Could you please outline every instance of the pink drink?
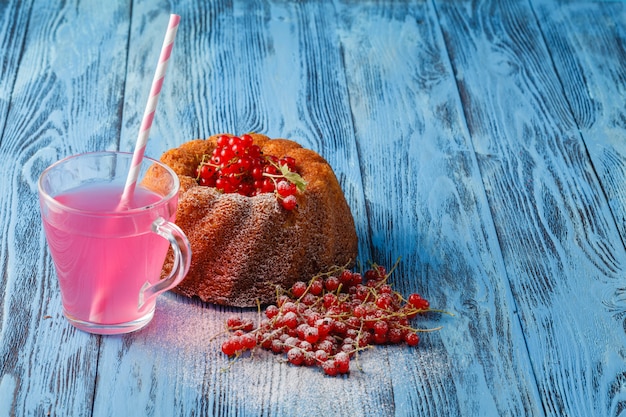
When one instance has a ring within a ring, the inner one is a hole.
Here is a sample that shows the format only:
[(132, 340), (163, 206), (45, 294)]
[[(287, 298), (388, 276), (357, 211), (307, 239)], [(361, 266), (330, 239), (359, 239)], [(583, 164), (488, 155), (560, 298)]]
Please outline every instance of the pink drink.
[[(137, 186), (122, 205), (121, 198), (129, 169), (134, 160), (133, 154), (103, 151), (70, 156), (54, 163), (43, 171), (38, 182), (39, 201), (45, 233), (58, 277), (65, 316), (72, 325), (84, 331), (100, 334), (118, 334), (138, 330), (150, 322), (154, 313), (156, 296), (174, 287), (187, 275), (191, 259), (191, 249), (187, 236), (173, 223), (177, 208), (179, 187), (178, 177), (170, 168), (158, 161), (144, 156), (138, 166)], [(169, 247), (172, 251), (167, 263), (172, 267), (167, 277), (161, 278), (162, 267)]]
[[(161, 201), (162, 196), (138, 186), (128, 209), (123, 212), (116, 211), (123, 189), (123, 184), (100, 183), (82, 185), (53, 198), (70, 209), (44, 216), (44, 226), (52, 256), (55, 262), (65, 313), (69, 320), (110, 325), (134, 322), (154, 313), (156, 296), (142, 305), (142, 288), (146, 283), (153, 284), (159, 281), (164, 259), (169, 246), (168, 240), (151, 231), (150, 225), (158, 215), (172, 222), (175, 212), (165, 203), (161, 207), (141, 209)], [(134, 210), (138, 214), (128, 216)], [(90, 217), (90, 213), (98, 217)]]

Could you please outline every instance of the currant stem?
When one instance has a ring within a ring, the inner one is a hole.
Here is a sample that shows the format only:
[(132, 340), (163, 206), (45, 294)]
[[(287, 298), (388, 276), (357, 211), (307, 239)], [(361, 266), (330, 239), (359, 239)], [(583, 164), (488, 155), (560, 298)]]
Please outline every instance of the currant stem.
[(326, 374), (333, 376), (349, 372), (351, 358), (357, 369), (361, 369), (360, 353), (379, 344), (405, 344), (409, 346), (417, 346), (420, 340), (417, 334), (441, 330), (443, 326), (428, 328), (415, 328), (409, 322), (419, 314), (434, 312), (454, 315), (448, 311), (429, 308), (429, 303), (418, 294), (411, 294), (408, 301), (390, 286), (382, 287), (381, 281), (385, 282), (397, 266), (397, 262), (389, 272), (375, 264), (362, 275), (337, 266), (316, 275), (307, 283), (297, 281), (288, 289), (275, 285), (276, 303), (266, 307), (265, 314), (268, 320), (261, 320), (261, 304), (257, 300), (258, 327), (250, 330), (250, 320), (230, 319), (227, 324), (234, 335), (222, 345), (222, 350), (236, 359), (248, 349), (251, 357), (258, 348), (287, 355), (287, 361), (295, 366), (321, 366)]

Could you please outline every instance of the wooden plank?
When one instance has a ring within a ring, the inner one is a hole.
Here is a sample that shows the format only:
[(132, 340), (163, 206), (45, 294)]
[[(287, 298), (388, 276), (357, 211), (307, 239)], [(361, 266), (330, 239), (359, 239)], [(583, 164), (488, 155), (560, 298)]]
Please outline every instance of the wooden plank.
[(9, 101), (13, 89), (20, 57), (23, 49), (23, 43), (25, 36), (25, 31), (20, 29), (27, 25), (29, 14), (31, 7), (31, 1), (21, 2), (14, 0), (0, 4), (0, 69), (2, 76), (0, 79), (0, 139), (4, 129), (9, 105)]
[(444, 325), (441, 331), (424, 335), (422, 347), (414, 352), (387, 349), (396, 413), (402, 415), (542, 415), (542, 410), (508, 282), (502, 279), (506, 275), (473, 148), (466, 128), (459, 97), (434, 8), (427, 2), (387, 5), (365, 2), (359, 6), (346, 2), (339, 13), (344, 15), (341, 36), (350, 90), (351, 105), (359, 147), (375, 259), (390, 264), (401, 254), (402, 258), (395, 280), (405, 292), (422, 292), (433, 305), (456, 312), (456, 317), (429, 321), (430, 326)]
[[(164, 151), (193, 138), (223, 132), (239, 133), (257, 131), (275, 137), (289, 137), (319, 152), (335, 167), (358, 224), (362, 251), (368, 259), (367, 224), (346, 88), (334, 26), (335, 14), (332, 4), (325, 2), (286, 3), (282, 2), (205, 2), (185, 1), (172, 10), (161, 4), (142, 2), (134, 5), (126, 90), (121, 149), (131, 149), (147, 94), (168, 14), (172, 11), (182, 16), (173, 56), (162, 92), (147, 153), (157, 157)], [(202, 304), (169, 293), (161, 299), (154, 322), (142, 332), (119, 338), (107, 338), (102, 341), (94, 415), (264, 415), (269, 416), (321, 414), (379, 416), (392, 410), (389, 380), (384, 367), (378, 366), (366, 373), (357, 372), (349, 378), (327, 378), (317, 369), (294, 369), (273, 355), (239, 361), (226, 371), (228, 361), (219, 348), (222, 339), (209, 340), (222, 330), (224, 321), (234, 310)], [(132, 397), (132, 402), (111, 401), (111, 395)], [(256, 311), (245, 310), (241, 313), (256, 319)], [(366, 362), (378, 363), (375, 356)]]
[[(27, 25), (31, 5), (28, 1), (20, 5), (17, 1), (4, 3), (0, 9), (0, 67), (2, 75), (0, 79), (0, 143), (1, 143), (6, 122), (6, 118), (10, 104), (10, 99), (17, 75), (19, 60), (23, 50), (23, 44), (26, 32), (18, 29)], [(3, 249), (0, 253), (0, 265), (7, 265), (7, 251)], [(9, 158), (4, 153), (0, 153), (0, 165), (7, 166)], [(6, 198), (3, 202), (5, 206), (0, 212), (8, 216), (10, 212), (6, 207), (11, 202)], [(6, 288), (7, 274), (3, 272), (0, 288)], [(2, 223), (2, 235), (6, 236), (8, 221)], [(4, 308), (0, 308), (0, 323), (4, 316)], [(0, 306), (5, 303), (3, 299)]]
[[(60, 158), (73, 153), (107, 147), (116, 142), (120, 123), (118, 116), (123, 90), (121, 82), (124, 71), (129, 9), (124, 6), (49, 1), (45, 0), (30, 5), (26, 2), (19, 11), (3, 8), (7, 31), (15, 36), (13, 42), (19, 55), (19, 69), (15, 78), (9, 71), (2, 92), (11, 94), (0, 146), (2, 183), (0, 197), (1, 238), (3, 274), (0, 283), (2, 298), (2, 317), (0, 333), (0, 415), (87, 415), (91, 413), (100, 338), (74, 330), (63, 318), (58, 286), (43, 234), (37, 199), (36, 179), (45, 167)], [(24, 48), (20, 50), (17, 33), (26, 34)]]
[(626, 5), (622, 2), (588, 2), (584, 4), (570, 4), (566, 1), (555, 8), (550, 2), (536, 1), (533, 5), (553, 60), (557, 72), (583, 140), (612, 211), (623, 241), (626, 246), (626, 134), (624, 102), (626, 97), (626, 67)]
[[(461, 94), (466, 119), (478, 160), (505, 263), (526, 339), (544, 410), (547, 415), (619, 415), (623, 406), (623, 376), (626, 370), (623, 347), (626, 343), (623, 327), (623, 282), (626, 254), (608, 204), (578, 131), (572, 109), (565, 96), (563, 86), (556, 73), (533, 12), (528, 4), (517, 2), (484, 2), (480, 3), (441, 1), (436, 6)], [(586, 20), (577, 22), (578, 31), (586, 24)], [(545, 3), (549, 8), (557, 5)]]

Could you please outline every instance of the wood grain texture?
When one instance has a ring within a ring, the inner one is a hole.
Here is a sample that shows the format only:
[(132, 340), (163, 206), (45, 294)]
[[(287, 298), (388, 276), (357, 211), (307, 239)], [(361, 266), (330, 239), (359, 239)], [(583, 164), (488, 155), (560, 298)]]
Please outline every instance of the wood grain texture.
[(390, 372), (394, 383), (393, 395), (397, 413), (404, 415), (539, 415), (541, 408), (509, 285), (501, 277), (506, 275), (473, 150), (465, 125), (460, 101), (434, 9), (429, 3), (412, 2), (391, 8), (368, 2), (357, 8), (350, 2), (342, 8), (345, 25), (342, 29), (342, 41), (350, 89), (351, 105), (364, 172), (364, 185), (375, 258), (392, 264), (397, 256), (403, 256), (394, 280), (404, 292), (420, 291), (435, 305), (455, 312), (455, 318), (442, 318), (443, 331), (423, 335), (422, 348), (412, 353), (389, 349)]
[(0, 4), (0, 70), (2, 75), (0, 78), (0, 135), (5, 127), (6, 118), (13, 89), (25, 36), (25, 31), (20, 29), (27, 25), (31, 6), (29, 2), (20, 2), (16, 0)]
[[(491, 1), (413, 0), (253, 1), (235, 0), (8, 1), (0, 2), (0, 266), (0, 416), (42, 415), (119, 416), (521, 416), (623, 416), (626, 411), (625, 169), (624, 80), (626, 9), (623, 3), (561, 0)], [(76, 331), (63, 319), (56, 277), (41, 228), (36, 191), (37, 176), (48, 164), (66, 155), (99, 149), (132, 151), (170, 12), (183, 16), (146, 153), (153, 157), (188, 140), (221, 132), (243, 133), (249, 131), (294, 139), (323, 155), (334, 167), (356, 220), (361, 263), (371, 260), (388, 265), (403, 257), (391, 280), (402, 293), (421, 292), (436, 306), (452, 311), (456, 316), (427, 316), (419, 325), (443, 329), (422, 335), (420, 348), (379, 347), (362, 353), (348, 377), (328, 378), (316, 369), (296, 368), (264, 352), (231, 363), (219, 350), (224, 320), (234, 312), (257, 320), (257, 311), (218, 307), (169, 293), (159, 298), (154, 321), (139, 333), (103, 338)]]
[[(0, 67), (2, 71), (2, 77), (0, 77), (0, 140), (6, 126), (6, 118), (10, 105), (10, 101), (17, 75), (19, 61), (25, 36), (25, 31), (15, 29), (27, 25), (30, 8), (26, 5), (19, 8), (17, 2), (2, 4), (0, 11), (0, 49)], [(6, 237), (9, 221), (11, 200), (5, 197), (2, 201), (2, 208), (3, 220), (2, 235)], [(8, 166), (11, 156), (1, 152), (0, 166)], [(0, 255), (1, 265), (7, 265), (8, 259), (8, 253), (4, 246)], [(1, 288), (6, 288), (6, 283), (9, 278), (5, 267), (2, 275)], [(0, 323), (4, 318), (4, 308), (0, 308)], [(0, 152), (4, 149), (0, 146)]]
[[(584, 143), (622, 239), (622, 246), (626, 241), (626, 144), (624, 102), (626, 94), (626, 48), (626, 5), (622, 3), (592, 3), (576, 7), (566, 3), (557, 8), (540, 1), (533, 5), (536, 12), (557, 72)], [(618, 281), (614, 293), (604, 293), (601, 299), (605, 310), (611, 314), (618, 330), (620, 321), (626, 333), (626, 279), (622, 268), (608, 276)], [(626, 395), (623, 389), (626, 376), (623, 371), (603, 374), (603, 381), (608, 390), (606, 394), (606, 407), (609, 415), (622, 415), (626, 409)], [(620, 252), (619, 242), (612, 241), (613, 246), (606, 249), (609, 253), (615, 250)], [(625, 359), (623, 344), (618, 357), (610, 358), (609, 361)]]
[(20, 66), (14, 77), (8, 72), (5, 87), (10, 93), (10, 102), (0, 143), (2, 186), (0, 197), (1, 238), (3, 274), (0, 283), (0, 291), (3, 295), (0, 335), (0, 410), (2, 415), (87, 415), (91, 413), (96, 374), (99, 339), (68, 327), (62, 315), (58, 287), (43, 235), (39, 213), (36, 182), (40, 173), (47, 165), (68, 154), (104, 147), (115, 140), (119, 127), (117, 111), (121, 102), (126, 36), (123, 16), (129, 9), (101, 7), (91, 4), (45, 1), (30, 9), (28, 1), (19, 5), (19, 11), (7, 11), (5, 29), (16, 34), (16, 26), (23, 26), (18, 30), (26, 36), (22, 46), (20, 42), (13, 42)]
[(610, 210), (587, 154), (561, 83), (551, 64), (551, 57), (529, 4), (515, 2), (499, 2), (463, 3), (443, 1), (436, 5), (463, 102), (465, 114), (486, 189), (509, 279), (517, 306), (546, 415), (618, 415), (622, 412), (623, 392), (615, 389), (623, 380), (625, 366), (624, 346), (626, 342), (622, 321), (610, 306), (623, 290), (626, 255)]
[(533, 2), (534, 8), (561, 83), (587, 151), (610, 206), (622, 239), (626, 246), (626, 139), (624, 128), (626, 124), (626, 115), (623, 104), (626, 90), (626, 5), (622, 2), (596, 2), (583, 5), (564, 2), (556, 8), (548, 2)]

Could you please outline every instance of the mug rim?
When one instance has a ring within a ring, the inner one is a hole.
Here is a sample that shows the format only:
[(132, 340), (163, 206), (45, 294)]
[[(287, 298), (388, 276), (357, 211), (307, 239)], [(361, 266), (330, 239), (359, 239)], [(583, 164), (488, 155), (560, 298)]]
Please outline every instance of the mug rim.
[(38, 179), (38, 191), (40, 196), (45, 200), (47, 205), (56, 207), (65, 211), (85, 216), (102, 217), (109, 217), (116, 216), (123, 217), (148, 211), (156, 207), (166, 204), (177, 195), (180, 189), (180, 181), (177, 174), (168, 166), (162, 162), (150, 157), (144, 155), (142, 159), (153, 163), (158, 165), (171, 175), (173, 179), (173, 187), (166, 195), (160, 196), (159, 200), (150, 204), (134, 208), (121, 211), (114, 210), (96, 211), (81, 209), (66, 205), (60, 202), (44, 190), (42, 185), (44, 177), (52, 170), (58, 166), (70, 160), (85, 156), (108, 155), (120, 155), (130, 157), (132, 162), (133, 153), (118, 151), (92, 151), (67, 156), (53, 163), (43, 170)]

